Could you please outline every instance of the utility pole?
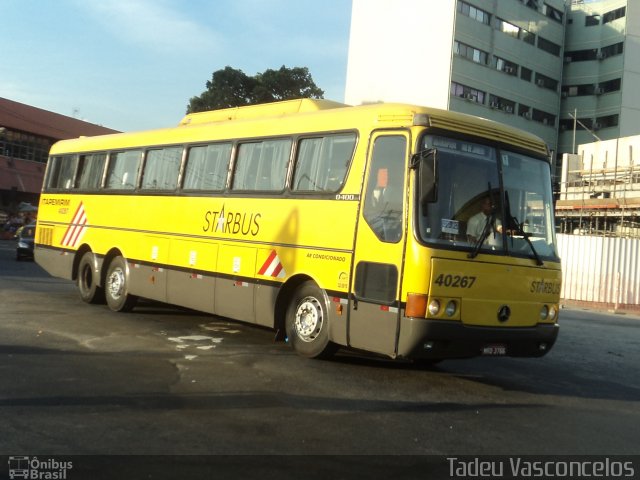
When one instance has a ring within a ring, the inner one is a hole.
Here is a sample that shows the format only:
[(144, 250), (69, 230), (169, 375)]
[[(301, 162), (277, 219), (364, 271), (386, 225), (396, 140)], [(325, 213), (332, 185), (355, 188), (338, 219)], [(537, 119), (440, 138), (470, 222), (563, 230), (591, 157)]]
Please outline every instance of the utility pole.
[(573, 144), (574, 142), (573, 148), (575, 154), (575, 144), (576, 128), (576, 123), (583, 127), (586, 130), (598, 141), (602, 141), (602, 139), (600, 138), (590, 129), (579, 120), (577, 118), (577, 109), (575, 109), (573, 114), (569, 113), (570, 117), (574, 118), (574, 137)]
[(574, 111), (573, 120), (573, 144), (572, 153), (574, 154), (578, 153), (576, 151), (576, 140), (577, 120), (577, 107)]

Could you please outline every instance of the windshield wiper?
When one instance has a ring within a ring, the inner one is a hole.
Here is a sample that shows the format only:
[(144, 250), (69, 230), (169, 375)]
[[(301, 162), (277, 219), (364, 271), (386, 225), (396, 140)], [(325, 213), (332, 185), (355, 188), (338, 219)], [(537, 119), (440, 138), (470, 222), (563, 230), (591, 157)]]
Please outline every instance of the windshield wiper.
[(484, 228), (481, 235), (477, 240), (472, 251), (468, 254), (468, 258), (474, 258), (477, 256), (482, 245), (489, 235), (494, 229), (493, 226), (495, 223), (495, 213), (496, 212), (492, 211), (491, 215), (487, 216)]
[[(487, 217), (483, 230), (479, 238), (477, 239), (473, 249), (468, 255), (468, 258), (474, 259), (478, 254), (482, 245), (488, 237), (491, 232), (495, 233), (496, 209), (493, 201), (491, 201), (491, 213)], [(489, 181), (487, 195), (491, 200), (491, 184)]]
[(533, 244), (530, 239), (531, 234), (524, 231), (522, 224), (512, 214), (510, 208), (509, 196), (507, 191), (505, 191), (505, 208), (507, 216), (508, 224), (507, 232), (511, 238), (511, 245), (513, 248), (513, 237), (514, 233), (519, 236), (522, 236), (530, 248), (538, 266), (544, 265)]

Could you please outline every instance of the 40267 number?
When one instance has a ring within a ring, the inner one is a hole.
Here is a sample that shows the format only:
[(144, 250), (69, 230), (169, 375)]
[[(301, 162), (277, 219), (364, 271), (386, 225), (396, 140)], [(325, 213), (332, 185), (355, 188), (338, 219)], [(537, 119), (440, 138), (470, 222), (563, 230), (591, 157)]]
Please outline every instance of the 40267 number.
[(449, 287), (456, 288), (471, 288), (475, 282), (477, 277), (473, 276), (465, 276), (445, 274), (441, 274), (435, 279), (434, 283), (439, 286)]

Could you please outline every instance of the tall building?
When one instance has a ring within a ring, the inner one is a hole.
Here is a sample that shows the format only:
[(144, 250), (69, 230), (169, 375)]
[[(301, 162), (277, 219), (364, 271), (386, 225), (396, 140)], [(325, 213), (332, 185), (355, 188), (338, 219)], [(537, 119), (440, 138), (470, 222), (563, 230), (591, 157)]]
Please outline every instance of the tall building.
[(640, 134), (640, 96), (636, 93), (640, 86), (640, 49), (638, 45), (640, 30), (640, 0), (564, 1), (560, 0), (396, 0), (353, 0), (350, 41), (345, 98), (347, 103), (356, 104), (379, 101), (416, 103), (463, 112), (503, 122), (536, 134), (545, 140), (554, 153), (556, 179), (560, 177), (562, 153), (577, 151), (576, 144), (593, 141), (594, 135), (603, 139)]
[(559, 152), (577, 153), (578, 145), (599, 140), (607, 140), (640, 134), (640, 96), (637, 92), (640, 88), (640, 0), (602, 0), (594, 2), (574, 2), (570, 5), (566, 28), (561, 110), (559, 128)]
[(565, 21), (566, 13), (563, 0), (500, 0), (441, 0), (435, 1), (413, 0), (353, 0), (353, 6), (345, 101), (354, 104), (381, 101), (395, 101), (422, 104), (463, 112), (507, 123), (539, 135), (553, 148), (557, 148), (557, 129), (560, 110)]

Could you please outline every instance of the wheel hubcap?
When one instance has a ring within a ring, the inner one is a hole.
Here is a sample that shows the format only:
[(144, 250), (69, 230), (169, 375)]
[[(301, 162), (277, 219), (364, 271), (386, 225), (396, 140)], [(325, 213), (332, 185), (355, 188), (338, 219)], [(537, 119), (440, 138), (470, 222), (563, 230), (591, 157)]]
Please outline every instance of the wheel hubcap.
[(108, 289), (109, 293), (112, 298), (117, 299), (122, 295), (124, 289), (125, 281), (125, 276), (123, 270), (119, 268), (115, 268), (111, 273), (108, 280)]
[(82, 272), (82, 285), (85, 287), (90, 288), (92, 284), (92, 271), (90, 267), (89, 266), (85, 266)]
[(302, 340), (306, 342), (311, 342), (316, 338), (321, 330), (323, 321), (323, 315), (321, 306), (318, 300), (313, 297), (305, 297), (300, 303), (296, 311), (294, 324), (297, 336)]

